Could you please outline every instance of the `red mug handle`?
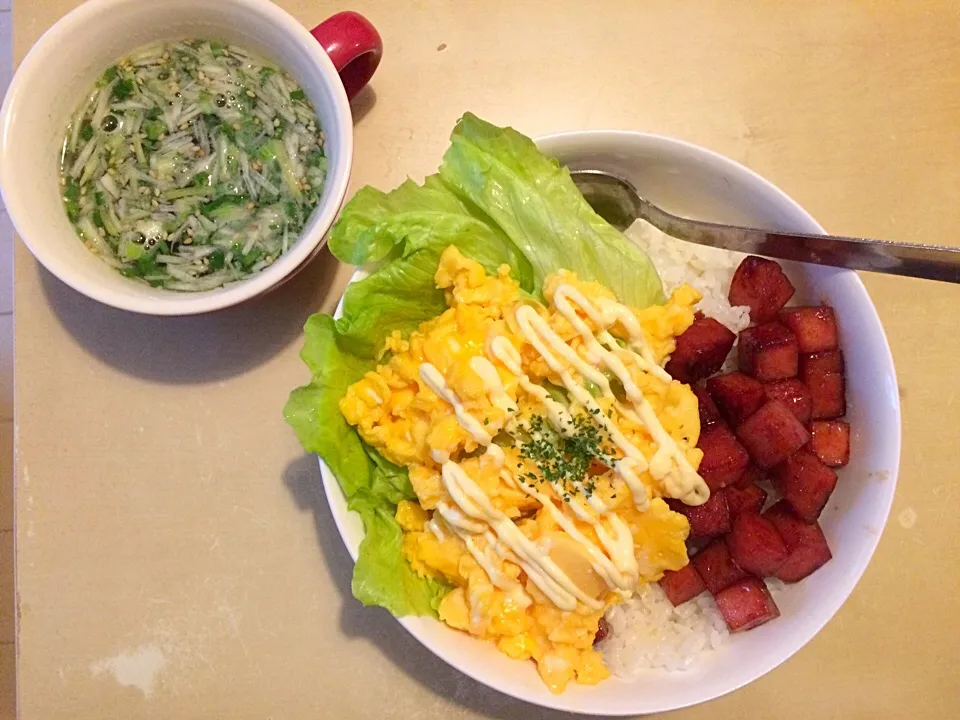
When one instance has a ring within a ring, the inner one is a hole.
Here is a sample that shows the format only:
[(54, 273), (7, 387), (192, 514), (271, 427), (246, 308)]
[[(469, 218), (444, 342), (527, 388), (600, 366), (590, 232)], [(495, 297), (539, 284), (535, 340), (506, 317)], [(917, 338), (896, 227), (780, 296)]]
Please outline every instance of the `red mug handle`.
[(323, 47), (333, 63), (345, 88), (348, 99), (352, 100), (369, 81), (379, 65), (383, 51), (382, 39), (376, 29), (364, 16), (352, 11), (344, 11), (330, 17), (309, 31)]

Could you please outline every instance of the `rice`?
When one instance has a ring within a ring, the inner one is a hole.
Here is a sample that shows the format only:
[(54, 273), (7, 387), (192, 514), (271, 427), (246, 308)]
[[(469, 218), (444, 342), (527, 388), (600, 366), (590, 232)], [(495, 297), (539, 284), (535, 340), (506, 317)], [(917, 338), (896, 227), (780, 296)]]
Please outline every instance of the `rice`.
[(731, 306), (727, 295), (734, 272), (737, 266), (746, 255), (687, 242), (670, 237), (645, 221), (637, 220), (625, 233), (627, 237), (644, 249), (656, 267), (664, 285), (664, 290), (668, 295), (681, 284), (690, 284), (704, 296), (698, 307), (704, 314), (715, 319), (737, 334), (749, 325), (749, 308), (745, 306)]
[[(719, 648), (727, 641), (729, 634), (725, 623), (711, 596), (705, 593), (675, 608), (657, 583), (641, 586), (631, 599), (610, 609), (605, 616), (609, 627), (609, 634), (598, 646), (610, 671), (618, 677), (629, 679), (649, 670), (679, 671), (689, 669), (702, 653)], [(680, 285), (689, 284), (703, 295), (697, 309), (721, 323), (737, 334), (749, 325), (749, 307), (731, 306), (728, 299), (728, 291), (735, 269), (745, 255), (686, 242), (670, 237), (643, 220), (637, 220), (624, 234), (644, 249), (655, 265), (668, 295)], [(733, 369), (736, 352), (732, 352), (724, 369)]]
[(657, 669), (676, 671), (688, 669), (703, 652), (719, 648), (728, 640), (728, 632), (725, 623), (711, 596), (704, 594), (675, 608), (657, 583), (641, 586), (629, 601), (610, 608), (605, 617), (609, 626), (609, 634), (597, 647), (603, 654), (606, 665), (614, 675), (624, 679), (635, 678), (646, 670)]

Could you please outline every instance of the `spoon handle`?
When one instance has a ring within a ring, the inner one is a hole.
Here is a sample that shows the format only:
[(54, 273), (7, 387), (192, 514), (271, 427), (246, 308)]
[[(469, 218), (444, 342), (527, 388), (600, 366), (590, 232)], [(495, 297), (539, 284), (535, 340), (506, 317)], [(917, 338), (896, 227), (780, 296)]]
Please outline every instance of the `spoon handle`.
[(780, 232), (687, 219), (669, 213), (641, 198), (638, 206), (639, 216), (670, 236), (707, 246), (801, 262), (956, 283), (960, 283), (960, 248), (922, 245), (862, 238)]

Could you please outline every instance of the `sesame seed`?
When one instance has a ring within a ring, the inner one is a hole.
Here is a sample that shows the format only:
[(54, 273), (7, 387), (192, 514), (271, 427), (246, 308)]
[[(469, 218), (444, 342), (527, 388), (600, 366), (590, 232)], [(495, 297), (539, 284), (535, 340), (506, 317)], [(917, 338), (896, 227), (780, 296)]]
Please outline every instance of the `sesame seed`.
[(256, 96), (254, 92), (251, 90), (247, 90), (246, 92), (247, 96), (251, 97), (252, 98)]
[(183, 244), (188, 245), (192, 244), (193, 240), (192, 237), (187, 237), (189, 238), (184, 239)]

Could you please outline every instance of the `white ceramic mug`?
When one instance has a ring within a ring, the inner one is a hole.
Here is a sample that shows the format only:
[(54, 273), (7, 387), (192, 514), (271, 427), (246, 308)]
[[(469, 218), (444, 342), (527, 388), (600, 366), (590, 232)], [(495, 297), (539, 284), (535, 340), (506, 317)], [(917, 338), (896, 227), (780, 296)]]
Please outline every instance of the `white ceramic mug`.
[[(39, 261), (59, 279), (85, 295), (117, 308), (155, 315), (188, 315), (224, 308), (264, 292), (292, 274), (320, 249), (344, 199), (352, 163), (353, 133), (349, 100), (371, 77), (383, 52), (378, 32), (357, 13), (338, 13), (311, 31), (269, 0), (90, 0), (62, 18), (38, 40), (17, 71), (0, 111), (0, 185), (7, 210), (20, 237)], [(181, 294), (149, 287), (124, 277), (84, 247), (68, 219), (62, 204), (58, 160), (63, 133), (75, 110), (104, 69), (142, 44), (186, 37), (213, 38), (250, 48), (288, 71), (302, 87), (315, 108), (326, 137), (328, 175), (320, 202), (296, 244), (270, 267), (247, 279), (213, 291)]]

